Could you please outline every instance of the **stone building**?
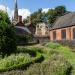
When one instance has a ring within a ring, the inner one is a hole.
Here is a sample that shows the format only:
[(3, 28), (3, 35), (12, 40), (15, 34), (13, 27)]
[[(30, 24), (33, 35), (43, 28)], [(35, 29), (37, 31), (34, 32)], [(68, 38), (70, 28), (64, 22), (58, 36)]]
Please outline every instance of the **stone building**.
[(41, 42), (40, 43), (49, 41), (49, 29), (48, 24), (44, 23), (38, 23), (36, 26), (35, 35), (35, 39), (36, 37), (37, 41)]
[[(24, 29), (24, 32), (25, 30), (28, 30), (25, 32), (30, 31), (31, 32), (31, 34), (34, 34), (35, 33), (35, 27), (32, 25), (32, 23), (31, 23), (31, 18), (29, 18), (29, 23), (27, 25), (24, 25), (24, 23), (22, 22), (22, 16), (18, 15), (18, 4), (17, 4), (17, 0), (15, 0), (15, 2), (14, 2), (14, 16), (12, 20), (12, 22), (15, 27), (15, 29), (17, 27), (17, 30), (19, 28), (19, 29), (21, 28), (23, 30)], [(21, 32), (19, 31), (19, 32)], [(24, 29), (25, 28), (25, 29)]]
[(47, 24), (45, 23), (39, 23), (36, 25), (36, 29), (35, 34), (37, 36), (49, 36), (49, 28)]
[(51, 41), (55, 41), (58, 40), (56, 41), (67, 40), (71, 41), (75, 40), (75, 12), (71, 12), (73, 13), (69, 13), (57, 19), (55, 23), (54, 22), (54, 26), (50, 29), (50, 39)]
[[(16, 34), (16, 40), (18, 45), (22, 45), (27, 43), (27, 39), (26, 38), (32, 37), (32, 34), (30, 30), (26, 27), (22, 21), (22, 16), (19, 16), (18, 13), (18, 9), (17, 0), (15, 0), (14, 5), (14, 16), (12, 20), (12, 24), (14, 25), (14, 29)], [(29, 41), (29, 40), (28, 39), (28, 41)]]

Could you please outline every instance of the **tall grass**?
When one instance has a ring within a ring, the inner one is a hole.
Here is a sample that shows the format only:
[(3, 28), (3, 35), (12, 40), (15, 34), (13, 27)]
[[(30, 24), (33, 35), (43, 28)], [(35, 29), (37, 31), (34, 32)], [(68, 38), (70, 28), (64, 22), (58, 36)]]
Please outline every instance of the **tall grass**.
[(64, 58), (60, 55), (52, 55), (50, 59), (48, 61), (41, 63), (37, 63), (33, 65), (32, 65), (25, 71), (26, 70), (22, 71), (19, 71), (15, 70), (17, 71), (12, 71), (8, 73), (9, 72), (4, 73), (7, 75), (69, 75), (69, 70), (71, 67), (71, 65), (64, 59), (66, 58)]
[(3, 71), (13, 69), (16, 67), (18, 67), (20, 65), (25, 64), (31, 61), (32, 59), (29, 54), (20, 53), (18, 54), (13, 54), (7, 57), (1, 59), (0, 62), (0, 71)]
[(75, 75), (75, 53), (71, 51), (73, 50), (66, 46), (63, 46), (57, 43), (50, 42), (45, 45), (45, 46), (55, 50), (56, 51), (57, 51), (66, 58), (68, 62), (72, 65), (73, 68), (72, 73), (71, 75)]

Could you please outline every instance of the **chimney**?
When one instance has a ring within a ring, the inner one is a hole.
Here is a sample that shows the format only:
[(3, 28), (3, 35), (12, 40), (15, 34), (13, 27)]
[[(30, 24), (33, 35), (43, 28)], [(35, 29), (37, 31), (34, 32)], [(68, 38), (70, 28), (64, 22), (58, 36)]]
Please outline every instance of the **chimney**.
[(18, 16), (18, 22), (22, 22), (22, 16)]

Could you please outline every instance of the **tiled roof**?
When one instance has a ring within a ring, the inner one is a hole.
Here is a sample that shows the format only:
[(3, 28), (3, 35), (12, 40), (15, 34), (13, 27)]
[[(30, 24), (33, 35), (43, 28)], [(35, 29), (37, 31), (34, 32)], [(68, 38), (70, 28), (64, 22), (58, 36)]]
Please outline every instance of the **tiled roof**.
[(24, 33), (24, 36), (27, 32), (27, 34), (31, 34), (31, 33), (27, 27), (19, 26), (15, 26), (16, 32), (16, 34), (20, 34), (23, 35)]
[(75, 12), (71, 12), (73, 13), (69, 13), (57, 19), (53, 26), (51, 30), (54, 29), (62, 28), (69, 27), (73, 25), (75, 25)]

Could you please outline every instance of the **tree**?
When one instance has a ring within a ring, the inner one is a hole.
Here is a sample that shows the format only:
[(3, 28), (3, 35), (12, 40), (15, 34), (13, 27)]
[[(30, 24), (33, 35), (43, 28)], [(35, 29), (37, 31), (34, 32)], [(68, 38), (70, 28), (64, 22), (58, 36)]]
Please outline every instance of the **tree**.
[(53, 26), (53, 24), (58, 17), (63, 16), (63, 15), (68, 13), (68, 12), (65, 7), (66, 6), (58, 6), (54, 9), (50, 9), (47, 14), (48, 14), (48, 20), (51, 26), (52, 28)]
[(57, 6), (55, 9), (56, 13), (57, 11), (57, 16), (61, 16), (65, 14), (67, 11), (65, 7), (66, 6)]
[(30, 21), (29, 20), (30, 16), (27, 17), (27, 18), (23, 20), (23, 23), (26, 24)]
[(50, 9), (47, 14), (48, 14), (48, 18), (49, 22), (51, 24), (51, 28), (56, 19), (57, 15), (56, 11), (54, 9)]
[[(31, 17), (31, 21), (34, 26), (38, 25), (36, 24), (40, 22), (45, 22), (49, 23), (49, 24), (52, 28), (53, 24), (57, 18), (64, 15), (65, 14), (69, 13), (66, 9), (66, 7), (64, 6), (58, 6), (56, 7), (54, 8), (56, 9), (49, 9), (47, 13), (43, 13), (41, 8), (40, 10), (39, 8), (39, 10), (35, 12), (30, 15)], [(27, 22), (28, 18), (24, 21)]]
[[(44, 13), (42, 13), (42, 9), (39, 9), (39, 10), (35, 12), (30, 15), (32, 24), (33, 24), (35, 27), (37, 23), (45, 21), (44, 20)], [(27, 19), (24, 19), (23, 23), (24, 21), (24, 24), (30, 21), (27, 20), (29, 20), (28, 17), (29, 18), (28, 16)]]
[(5, 54), (9, 54), (17, 49), (16, 48), (15, 35), (14, 28), (11, 24), (8, 16), (6, 12), (2, 11), (0, 11), (0, 52), (4, 57)]

